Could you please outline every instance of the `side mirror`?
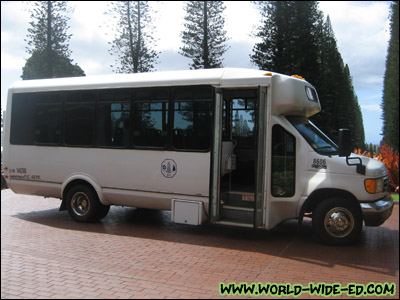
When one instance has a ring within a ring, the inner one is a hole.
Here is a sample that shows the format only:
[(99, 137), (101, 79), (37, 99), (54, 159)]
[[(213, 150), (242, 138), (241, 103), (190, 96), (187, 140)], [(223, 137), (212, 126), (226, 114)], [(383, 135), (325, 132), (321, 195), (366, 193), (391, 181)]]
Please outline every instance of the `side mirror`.
[(351, 132), (351, 130), (347, 129), (340, 129), (339, 132), (339, 156), (342, 157), (349, 157), (352, 151)]

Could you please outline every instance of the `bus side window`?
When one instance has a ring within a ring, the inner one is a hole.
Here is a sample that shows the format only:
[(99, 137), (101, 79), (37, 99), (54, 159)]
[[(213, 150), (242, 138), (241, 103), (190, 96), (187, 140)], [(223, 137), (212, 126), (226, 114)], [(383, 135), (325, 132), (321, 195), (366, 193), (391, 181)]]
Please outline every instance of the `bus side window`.
[(35, 142), (39, 144), (48, 145), (60, 145), (61, 141), (62, 115), (62, 103), (40, 103), (36, 104), (35, 111)]
[(211, 144), (212, 114), (212, 102), (207, 100), (203, 101), (174, 101), (174, 140), (173, 144), (174, 148), (181, 150), (199, 150), (201, 151), (209, 149)]
[(89, 90), (87, 91), (69, 91), (65, 92), (66, 100), (64, 104), (64, 143), (68, 146), (76, 146), (89, 147), (94, 146), (95, 130), (95, 103), (97, 96), (97, 92), (93, 90)]
[(165, 148), (168, 144), (168, 101), (150, 101), (142, 102), (134, 102), (133, 117), (133, 142), (135, 146), (145, 147)]
[(212, 104), (212, 90), (210, 86), (192, 86), (190, 87), (179, 87), (175, 89), (173, 100), (173, 115), (174, 119), (173, 128), (173, 148), (178, 150), (201, 151), (205, 151), (209, 150), (211, 146), (213, 109)]
[(35, 118), (34, 111), (35, 107), (36, 99), (38, 93), (23, 93), (21, 94), (14, 94), (12, 101), (12, 110), (10, 136), (10, 143), (14, 145), (35, 145), (34, 138)]
[(111, 102), (106, 103), (98, 103), (97, 114), (97, 142), (99, 146), (112, 147), (128, 147), (129, 143), (130, 114), (130, 102)]
[(92, 146), (93, 142), (94, 132), (95, 108), (95, 103), (80, 102), (82, 103), (65, 103), (65, 141), (66, 145), (71, 146)]
[(295, 158), (296, 142), (295, 137), (288, 133), (285, 129), (278, 125), (274, 125), (272, 131), (272, 179), (272, 195), (275, 197), (292, 197), (295, 192), (295, 164), (296, 166)]
[(255, 117), (256, 113), (255, 106), (255, 99), (251, 98), (245, 98), (241, 99), (232, 99), (232, 139), (236, 140), (239, 148), (255, 148), (255, 137), (254, 133), (255, 123)]

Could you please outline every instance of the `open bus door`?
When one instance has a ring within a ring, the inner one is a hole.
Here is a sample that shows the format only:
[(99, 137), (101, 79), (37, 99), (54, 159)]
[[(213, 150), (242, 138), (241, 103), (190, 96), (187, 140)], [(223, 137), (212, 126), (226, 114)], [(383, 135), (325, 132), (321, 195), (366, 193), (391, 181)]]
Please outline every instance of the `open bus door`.
[(266, 87), (260, 87), (256, 89), (231, 89), (217, 90), (215, 99), (214, 142), (212, 161), (212, 177), (211, 222), (229, 225), (260, 228), (263, 224), (263, 216), (265, 181), (266, 127)]

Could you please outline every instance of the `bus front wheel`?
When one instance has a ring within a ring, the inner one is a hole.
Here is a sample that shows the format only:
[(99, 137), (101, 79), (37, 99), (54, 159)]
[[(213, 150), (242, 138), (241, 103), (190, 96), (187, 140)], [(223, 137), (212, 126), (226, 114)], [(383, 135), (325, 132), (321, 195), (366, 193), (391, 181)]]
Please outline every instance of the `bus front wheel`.
[(68, 192), (66, 202), (68, 212), (71, 217), (75, 220), (79, 222), (91, 222), (99, 220), (107, 215), (109, 210), (109, 206), (101, 204), (95, 191), (91, 188), (85, 185), (76, 185)]
[(312, 226), (315, 234), (320, 240), (327, 244), (334, 245), (346, 245), (354, 243), (357, 239), (362, 229), (362, 216), (360, 208), (354, 203), (348, 199), (344, 198), (331, 198), (323, 201), (314, 209), (313, 214)]

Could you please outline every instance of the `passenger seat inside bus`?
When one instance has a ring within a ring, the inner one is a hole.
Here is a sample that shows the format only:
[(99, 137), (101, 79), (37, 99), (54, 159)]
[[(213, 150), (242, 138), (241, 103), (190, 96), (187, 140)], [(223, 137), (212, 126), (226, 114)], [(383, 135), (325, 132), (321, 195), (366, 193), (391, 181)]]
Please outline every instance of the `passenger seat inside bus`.
[(221, 170), (221, 176), (223, 176), (228, 173), (231, 173), (235, 168), (236, 170), (236, 155), (234, 154), (234, 150), (236, 145), (236, 141), (223, 141), (222, 144), (222, 152), (221, 163), (222, 161)]

